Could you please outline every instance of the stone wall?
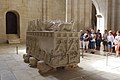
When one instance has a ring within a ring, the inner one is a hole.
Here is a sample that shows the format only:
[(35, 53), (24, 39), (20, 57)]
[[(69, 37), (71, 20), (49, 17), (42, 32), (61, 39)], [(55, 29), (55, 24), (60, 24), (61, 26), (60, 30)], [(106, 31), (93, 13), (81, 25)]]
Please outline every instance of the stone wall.
[(20, 37), (21, 41), (25, 41), (26, 31), (28, 25), (28, 21), (35, 19), (50, 20), (59, 20), (66, 21), (66, 20), (69, 22), (74, 21), (75, 23), (74, 29), (77, 31), (78, 31), (81, 29), (85, 29), (89, 27), (91, 27), (91, 15), (92, 1), (96, 3), (96, 5), (95, 5), (99, 12), (100, 13), (103, 15), (104, 19), (104, 23), (103, 27), (105, 27), (105, 29), (109, 29), (116, 30), (120, 29), (119, 27), (120, 23), (119, 24), (120, 18), (120, 0), (67, 0), (68, 2), (67, 13), (66, 10), (66, 0), (11, 0), (0, 0), (0, 35), (0, 43), (3, 42), (5, 42), (7, 38), (6, 31), (6, 13), (9, 11), (17, 12), (20, 16)]
[(117, 30), (115, 31), (120, 30), (120, 0), (114, 0), (116, 1), (115, 10), (115, 15), (114, 13), (115, 17), (115, 28), (113, 29)]
[[(22, 1), (24, 0), (11, 0), (13, 1), (7, 0), (0, 0), (0, 29), (1, 27), (0, 32), (0, 38), (3, 39), (5, 40), (3, 41), (5, 41), (7, 37), (6, 34), (6, 14), (8, 11), (12, 11), (15, 12), (13, 11), (17, 12), (20, 16), (20, 32), (21, 34), (19, 35), (24, 35), (25, 33), (25, 29), (26, 27), (24, 26), (27, 26), (28, 16), (28, 4), (27, 6), (28, 1), (26, 0)], [(23, 37), (25, 36), (21, 36), (21, 40)]]
[(75, 23), (74, 29), (78, 31), (81, 29), (86, 29), (90, 27), (91, 25), (91, 18), (92, 4), (92, 0), (68, 0), (68, 14), (67, 12), (68, 18), (67, 16), (68, 21), (69, 21), (73, 20)]
[(20, 17), (20, 37), (21, 41), (25, 41), (26, 36), (26, 32), (28, 24), (28, 21), (35, 19), (41, 18), (43, 20), (49, 19), (50, 20), (65, 20), (65, 0), (59, 0), (61, 1), (57, 0), (11, 0), (13, 1), (9, 0), (0, 0), (0, 29), (1, 27), (0, 32), (0, 43), (3, 42), (5, 42), (7, 40), (6, 29), (6, 13), (9, 11), (13, 11), (14, 13), (14, 11), (18, 13)]
[[(6, 13), (9, 11), (16, 11), (20, 16), (20, 37), (21, 41), (25, 41), (26, 31), (28, 25), (28, 21), (35, 19), (39, 19), (37, 18), (44, 20), (60, 20), (64, 21), (66, 20), (66, 0), (36, 0), (32, 1), (34, 0), (16, 0), (12, 1), (6, 0), (0, 0), (0, 25), (1, 29), (0, 33), (0, 37), (5, 40), (7, 39), (6, 32)], [(84, 26), (89, 27), (91, 22), (90, 23), (91, 18), (90, 14), (91, 8), (90, 10), (91, 2), (90, 0), (68, 0), (69, 3), (68, 8), (68, 14), (67, 12), (68, 17), (67, 18), (68, 18), (68, 22), (73, 21), (75, 22), (75, 30), (84, 29)], [(80, 7), (80, 8), (77, 7), (81, 6)], [(85, 6), (85, 10), (84, 8)]]
[(119, 27), (120, 23), (119, 24), (120, 18), (120, 13), (119, 15), (120, 11), (120, 0), (92, 0), (95, 5), (95, 6), (98, 11), (97, 12), (102, 14), (104, 18), (104, 23), (103, 27), (106, 29), (110, 30), (111, 29), (114, 31), (116, 31), (120, 29)]

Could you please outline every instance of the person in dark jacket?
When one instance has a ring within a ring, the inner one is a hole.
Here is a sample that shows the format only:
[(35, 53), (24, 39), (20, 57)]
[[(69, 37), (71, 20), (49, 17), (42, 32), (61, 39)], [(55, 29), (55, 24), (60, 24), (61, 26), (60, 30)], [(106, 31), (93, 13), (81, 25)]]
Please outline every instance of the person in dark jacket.
[(96, 50), (100, 50), (102, 38), (102, 36), (99, 29), (96, 34)]

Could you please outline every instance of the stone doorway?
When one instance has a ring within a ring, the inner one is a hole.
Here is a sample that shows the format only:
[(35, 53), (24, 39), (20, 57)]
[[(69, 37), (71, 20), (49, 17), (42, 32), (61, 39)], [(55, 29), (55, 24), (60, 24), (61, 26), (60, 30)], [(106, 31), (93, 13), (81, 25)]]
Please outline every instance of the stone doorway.
[(91, 23), (92, 25), (92, 29), (96, 30), (97, 28), (97, 16), (96, 18), (97, 13), (96, 9), (93, 3), (92, 4), (92, 17), (91, 21), (92, 19)]
[(17, 41), (18, 42), (19, 42), (20, 34), (20, 27), (19, 18), (19, 14), (17, 12), (13, 11), (10, 11), (6, 13), (6, 29), (7, 39), (8, 43), (13, 43)]

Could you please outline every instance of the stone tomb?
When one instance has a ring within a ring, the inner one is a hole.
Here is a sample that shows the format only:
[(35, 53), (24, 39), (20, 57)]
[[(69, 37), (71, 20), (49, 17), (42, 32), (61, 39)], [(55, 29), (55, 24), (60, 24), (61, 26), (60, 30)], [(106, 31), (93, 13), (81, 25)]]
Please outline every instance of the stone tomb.
[[(27, 57), (29, 54), (29, 57), (31, 57), (30, 56), (35, 58), (39, 63), (43, 64), (43, 62), (48, 66), (52, 68), (63, 67), (65, 67), (71, 65), (75, 65), (80, 62), (80, 58), (79, 45), (79, 34), (78, 32), (66, 31), (27, 31), (26, 41), (26, 45), (27, 49), (26, 47)], [(30, 60), (26, 60), (27, 62), (32, 61)], [(34, 58), (30, 58), (31, 59), (32, 59)], [(39, 62), (40, 61), (42, 62)]]

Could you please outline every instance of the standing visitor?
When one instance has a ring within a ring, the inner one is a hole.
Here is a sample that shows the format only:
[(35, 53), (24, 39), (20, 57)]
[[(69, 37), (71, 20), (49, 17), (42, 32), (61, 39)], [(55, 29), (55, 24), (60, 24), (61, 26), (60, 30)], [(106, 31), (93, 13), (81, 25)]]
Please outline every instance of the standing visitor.
[(107, 38), (108, 44), (108, 52), (112, 52), (113, 43), (114, 39), (114, 37), (112, 33), (112, 31), (109, 31)]
[(107, 51), (107, 47), (108, 49), (107, 44), (107, 38), (108, 34), (107, 30), (105, 30), (103, 36), (103, 44), (104, 50), (102, 51)]
[(83, 48), (86, 53), (88, 49), (89, 40), (89, 37), (88, 30), (86, 30), (84, 34), (83, 39), (84, 40), (83, 43)]
[[(113, 33), (114, 39), (117, 35), (117, 34), (114, 30)], [(112, 52), (115, 52), (115, 46), (113, 46), (113, 48)], [(114, 41), (113, 44), (114, 45), (115, 45)]]
[(90, 32), (94, 29), (90, 28), (88, 30), (89, 40), (88, 49), (91, 49), (91, 41), (92, 37), (91, 36), (92, 32)]
[(96, 34), (96, 50), (100, 50), (101, 43), (102, 39), (102, 36), (99, 29)]
[(83, 37), (84, 35), (83, 30), (80, 30), (80, 49), (84, 48), (83, 47)]
[(116, 55), (118, 58), (120, 51), (120, 31), (117, 31), (117, 35), (114, 40), (115, 46)]
[(95, 51), (95, 46), (96, 40), (95, 42), (96, 36), (95, 31), (93, 30), (91, 30), (92, 34), (91, 32), (91, 38), (90, 42), (91, 42), (90, 46), (91, 50), (91, 53), (94, 53)]

